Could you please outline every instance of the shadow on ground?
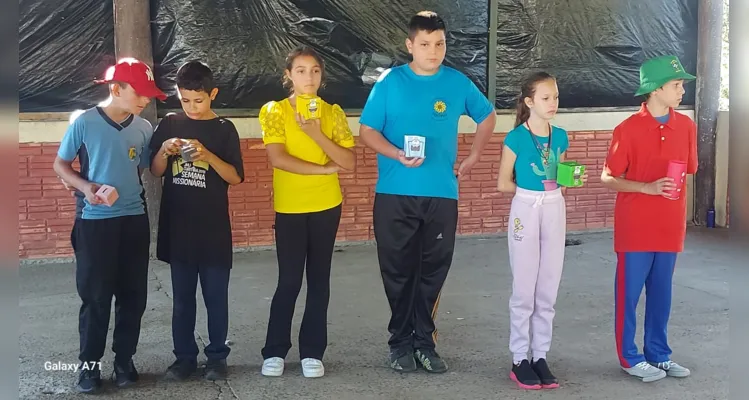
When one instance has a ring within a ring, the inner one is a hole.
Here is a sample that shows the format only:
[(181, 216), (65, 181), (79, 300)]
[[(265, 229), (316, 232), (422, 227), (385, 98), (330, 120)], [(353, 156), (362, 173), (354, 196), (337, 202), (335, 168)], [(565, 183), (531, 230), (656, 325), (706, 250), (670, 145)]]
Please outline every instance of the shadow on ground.
[[(237, 255), (230, 288), (230, 374), (228, 382), (210, 383), (197, 378), (185, 383), (168, 383), (160, 380), (167, 366), (173, 361), (171, 335), (171, 286), (168, 266), (155, 262), (151, 269), (150, 294), (136, 364), (144, 376), (138, 387), (117, 392), (108, 382), (102, 398), (205, 399), (499, 399), (527, 399), (550, 398), (562, 400), (647, 398), (670, 399), (727, 399), (728, 293), (728, 267), (739, 264), (738, 248), (728, 247), (721, 231), (692, 230), (677, 266), (671, 324), (669, 332), (675, 360), (691, 368), (694, 375), (684, 381), (670, 378), (648, 385), (625, 375), (618, 367), (613, 336), (613, 281), (615, 266), (610, 233), (575, 236), (583, 243), (567, 248), (565, 270), (559, 294), (553, 346), (549, 358), (563, 386), (553, 391), (526, 393), (515, 388), (508, 378), (511, 359), (508, 350), (509, 325), (508, 302), (511, 284), (506, 238), (462, 239), (457, 244), (454, 263), (442, 295), (437, 324), (440, 332), (438, 349), (451, 367), (446, 375), (434, 376), (421, 372), (405, 376), (386, 368), (388, 309), (378, 269), (375, 248), (369, 245), (344, 246), (335, 253), (329, 314), (329, 346), (326, 355), (326, 377), (312, 381), (302, 377), (296, 343), (305, 292), (300, 293), (295, 319), (292, 348), (284, 378), (264, 378), (259, 373), (270, 299), (274, 292), (277, 276), (274, 251), (262, 251)], [(79, 302), (75, 289), (73, 265), (29, 265), (21, 268), (20, 395), (22, 399), (58, 399), (79, 398), (72, 388), (77, 375), (69, 371), (47, 371), (44, 362), (76, 363), (78, 349), (77, 316)], [(205, 312), (201, 305), (198, 314), (197, 340), (207, 340)], [(109, 349), (103, 363), (105, 376), (111, 373), (112, 353)], [(637, 341), (641, 343), (642, 300)]]

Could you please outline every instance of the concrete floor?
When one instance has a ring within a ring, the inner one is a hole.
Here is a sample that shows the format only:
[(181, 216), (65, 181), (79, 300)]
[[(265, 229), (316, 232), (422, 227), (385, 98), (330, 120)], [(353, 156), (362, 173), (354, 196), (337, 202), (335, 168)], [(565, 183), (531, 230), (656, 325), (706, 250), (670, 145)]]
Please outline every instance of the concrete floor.
[[(296, 344), (290, 352), (285, 377), (270, 379), (259, 374), (270, 300), (275, 288), (277, 273), (274, 251), (261, 251), (237, 255), (230, 288), (230, 376), (227, 382), (212, 383), (197, 379), (179, 384), (161, 381), (165, 368), (173, 361), (171, 335), (171, 286), (168, 266), (156, 262), (152, 267), (149, 300), (136, 362), (143, 377), (137, 388), (118, 391), (107, 381), (102, 398), (207, 399), (499, 399), (633, 399), (724, 399), (728, 397), (728, 268), (739, 263), (738, 249), (725, 243), (722, 231), (692, 230), (687, 240), (687, 249), (677, 265), (670, 335), (675, 360), (693, 369), (692, 377), (682, 380), (669, 378), (648, 385), (628, 376), (618, 367), (613, 336), (613, 280), (615, 268), (611, 232), (576, 236), (583, 244), (567, 248), (565, 271), (559, 294), (554, 341), (549, 359), (563, 386), (553, 391), (525, 392), (517, 389), (508, 379), (510, 360), (508, 352), (508, 300), (511, 286), (506, 238), (460, 239), (457, 245), (454, 263), (441, 298), (438, 320), (440, 332), (439, 350), (450, 366), (448, 374), (435, 376), (422, 372), (403, 376), (386, 367), (389, 311), (378, 270), (375, 248), (370, 245), (343, 246), (334, 256), (331, 303), (329, 313), (329, 347), (326, 356), (326, 377), (314, 381), (302, 378)], [(65, 399), (79, 397), (72, 388), (77, 375), (71, 371), (45, 371), (44, 362), (77, 363), (78, 342), (77, 325), (78, 299), (75, 289), (73, 264), (22, 266), (20, 274), (20, 397), (24, 399)], [(207, 339), (205, 311), (199, 308), (197, 338)], [(305, 296), (304, 288), (298, 303), (293, 334), (295, 343)], [(103, 374), (111, 373), (111, 330)]]

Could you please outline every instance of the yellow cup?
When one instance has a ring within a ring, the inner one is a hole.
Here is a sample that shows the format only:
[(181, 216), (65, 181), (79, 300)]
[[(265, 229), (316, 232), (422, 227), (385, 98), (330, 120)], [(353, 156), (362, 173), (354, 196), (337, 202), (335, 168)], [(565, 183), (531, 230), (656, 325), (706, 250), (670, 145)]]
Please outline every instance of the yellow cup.
[(319, 119), (321, 115), (321, 100), (319, 97), (306, 95), (298, 95), (296, 101), (296, 108), (298, 113), (303, 116), (306, 120), (313, 119)]

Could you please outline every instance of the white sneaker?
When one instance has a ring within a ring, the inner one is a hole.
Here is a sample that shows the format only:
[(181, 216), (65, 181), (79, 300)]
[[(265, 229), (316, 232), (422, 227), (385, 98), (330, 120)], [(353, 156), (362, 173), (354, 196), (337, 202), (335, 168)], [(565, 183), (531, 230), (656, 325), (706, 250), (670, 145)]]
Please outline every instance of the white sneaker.
[(668, 375), (666, 372), (649, 364), (648, 362), (644, 361), (630, 368), (626, 368), (622, 367), (624, 371), (633, 376), (641, 378), (643, 382), (653, 382), (664, 378)]
[(274, 377), (278, 377), (282, 375), (284, 371), (285, 362), (283, 358), (277, 357), (273, 357), (264, 360), (261, 372), (263, 376)]
[(306, 358), (301, 361), (303, 373), (304, 377), (309, 378), (318, 378), (324, 376), (324, 367), (322, 361), (315, 359), (310, 358)]
[(666, 372), (668, 376), (675, 377), (679, 378), (688, 377), (691, 373), (689, 369), (669, 360), (669, 361), (658, 363), (650, 363), (655, 367), (660, 369)]

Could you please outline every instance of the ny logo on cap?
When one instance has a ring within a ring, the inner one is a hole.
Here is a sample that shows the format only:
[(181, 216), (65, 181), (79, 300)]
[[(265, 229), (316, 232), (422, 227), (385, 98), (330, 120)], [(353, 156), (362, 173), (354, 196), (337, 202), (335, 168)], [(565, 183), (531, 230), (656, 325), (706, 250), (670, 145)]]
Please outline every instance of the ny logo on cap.
[(146, 67), (146, 71), (147, 79), (150, 81), (154, 81), (154, 75), (151, 69), (147, 66)]

